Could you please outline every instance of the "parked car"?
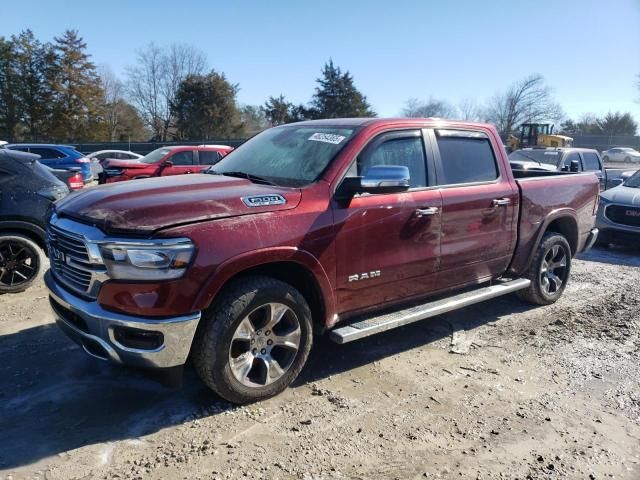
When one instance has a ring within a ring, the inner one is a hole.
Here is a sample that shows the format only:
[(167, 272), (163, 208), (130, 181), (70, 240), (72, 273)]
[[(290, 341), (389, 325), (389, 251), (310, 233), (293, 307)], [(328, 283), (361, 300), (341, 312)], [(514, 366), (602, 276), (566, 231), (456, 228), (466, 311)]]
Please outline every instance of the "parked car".
[(79, 168), (68, 169), (70, 170), (58, 169), (50, 169), (53, 174), (60, 180), (68, 186), (71, 191), (80, 190), (84, 187), (84, 183), (82, 175)]
[(640, 245), (640, 171), (637, 171), (620, 185), (600, 194), (600, 206), (598, 210), (597, 225), (600, 230), (598, 243), (602, 245), (615, 244)]
[(158, 148), (137, 161), (112, 160), (108, 159), (103, 162), (103, 172), (99, 179), (99, 183), (110, 183), (128, 180), (162, 176), (197, 173), (214, 165), (234, 148), (226, 146), (172, 146)]
[(602, 157), (605, 162), (613, 161), (618, 162), (632, 163), (640, 162), (640, 152), (632, 148), (620, 147), (616, 147), (602, 152)]
[(599, 154), (596, 150), (581, 148), (546, 148), (534, 147), (517, 150), (509, 154), (509, 161), (513, 169), (520, 170), (561, 171), (584, 172), (593, 172), (599, 178), (601, 189), (606, 189), (608, 185), (607, 173)]
[(37, 155), (0, 149), (0, 293), (13, 293), (23, 291), (31, 285), (43, 269), (45, 241), (45, 216), (51, 204), (69, 193), (68, 188), (52, 174), (51, 170), (40, 163)]
[(91, 162), (91, 167), (93, 176), (96, 180), (102, 171), (102, 162), (107, 159), (128, 160), (138, 160), (144, 156), (130, 151), (120, 150), (101, 150), (88, 154), (87, 157)]
[(63, 169), (80, 168), (85, 183), (89, 182), (93, 179), (90, 164), (90, 160), (71, 146), (65, 145), (43, 144), (10, 144), (4, 147), (13, 150), (26, 152), (35, 154), (40, 156), (39, 161), (43, 164), (52, 168), (59, 169)]
[(514, 177), (496, 129), (490, 125), (423, 119), (334, 119), (290, 124), (266, 130), (240, 146), (204, 174), (151, 179), (87, 190), (56, 203), (49, 225), (51, 268), (44, 277), (59, 326), (91, 355), (123, 364), (179, 370), (190, 355), (203, 382), (230, 402), (245, 403), (271, 397), (286, 388), (303, 368), (313, 341), (312, 330), (341, 344), (515, 291), (532, 304), (547, 305), (559, 300), (569, 279), (573, 256), (590, 247), (596, 238), (595, 219), (599, 187), (595, 175), (558, 172), (517, 171)]

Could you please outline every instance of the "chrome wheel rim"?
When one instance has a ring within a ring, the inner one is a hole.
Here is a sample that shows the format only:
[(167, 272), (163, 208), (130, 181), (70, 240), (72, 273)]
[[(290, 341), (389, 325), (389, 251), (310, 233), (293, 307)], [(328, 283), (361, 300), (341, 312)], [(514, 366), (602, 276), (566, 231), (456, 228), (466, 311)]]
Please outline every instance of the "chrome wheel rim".
[(566, 250), (559, 245), (555, 245), (548, 250), (543, 259), (540, 275), (540, 281), (543, 291), (548, 295), (553, 295), (560, 291), (566, 279), (567, 275), (568, 256)]
[(239, 323), (232, 337), (229, 353), (229, 362), (231, 373), (237, 381), (246, 386), (256, 388), (263, 387), (280, 379), (291, 367), (300, 347), (301, 337), (301, 329), (299, 320), (294, 311), (289, 307), (281, 303), (268, 303), (253, 310)]
[(38, 259), (37, 252), (33, 252), (32, 249), (18, 243), (6, 242), (0, 245), (0, 284), (9, 287), (14, 287), (27, 282), (33, 278), (37, 273), (38, 269)]

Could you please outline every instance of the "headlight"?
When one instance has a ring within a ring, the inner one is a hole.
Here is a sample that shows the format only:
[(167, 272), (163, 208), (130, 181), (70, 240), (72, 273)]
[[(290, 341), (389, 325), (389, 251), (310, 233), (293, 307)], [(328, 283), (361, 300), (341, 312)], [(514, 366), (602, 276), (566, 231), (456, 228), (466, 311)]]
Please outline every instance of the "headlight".
[(102, 257), (110, 278), (126, 280), (163, 280), (179, 278), (184, 274), (192, 259), (196, 247), (187, 239), (165, 239), (158, 241), (144, 241), (128, 243), (106, 243), (99, 246)]

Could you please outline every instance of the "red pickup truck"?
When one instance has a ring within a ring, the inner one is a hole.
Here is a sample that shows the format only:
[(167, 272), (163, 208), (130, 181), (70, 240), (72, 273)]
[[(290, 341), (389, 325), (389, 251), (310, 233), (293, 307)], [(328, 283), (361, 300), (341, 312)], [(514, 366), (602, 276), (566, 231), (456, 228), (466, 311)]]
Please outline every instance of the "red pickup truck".
[(325, 333), (340, 344), (512, 292), (533, 303), (543, 305), (555, 302), (562, 294), (569, 278), (572, 257), (593, 244), (598, 233), (594, 226), (598, 202), (598, 179), (591, 173), (512, 171), (496, 130), (488, 125), (425, 119), (337, 119), (296, 123), (269, 129), (246, 142), (205, 173), (100, 186), (57, 202), (47, 230), (51, 269), (45, 274), (51, 302), (61, 328), (92, 356), (136, 366), (180, 369), (190, 356), (202, 380), (222, 397), (237, 403), (253, 402), (276, 394), (287, 387), (303, 368), (315, 335)]
[(192, 146), (172, 146), (159, 148), (137, 160), (129, 160), (107, 159), (102, 162), (102, 171), (98, 177), (99, 184), (153, 177), (197, 173), (214, 165), (232, 150), (232, 147), (221, 145), (209, 146), (203, 145), (198, 147)]

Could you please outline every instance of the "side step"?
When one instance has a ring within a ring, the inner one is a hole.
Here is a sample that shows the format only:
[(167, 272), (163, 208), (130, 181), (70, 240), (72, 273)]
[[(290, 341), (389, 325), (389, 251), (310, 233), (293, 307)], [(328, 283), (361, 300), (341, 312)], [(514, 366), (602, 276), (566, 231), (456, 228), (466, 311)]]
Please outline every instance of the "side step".
[(343, 344), (395, 328), (484, 301), (490, 299), (511, 293), (528, 287), (532, 281), (528, 279), (516, 279), (467, 292), (402, 310), (384, 314), (379, 316), (366, 317), (359, 321), (333, 330), (329, 332), (329, 337), (336, 343)]

